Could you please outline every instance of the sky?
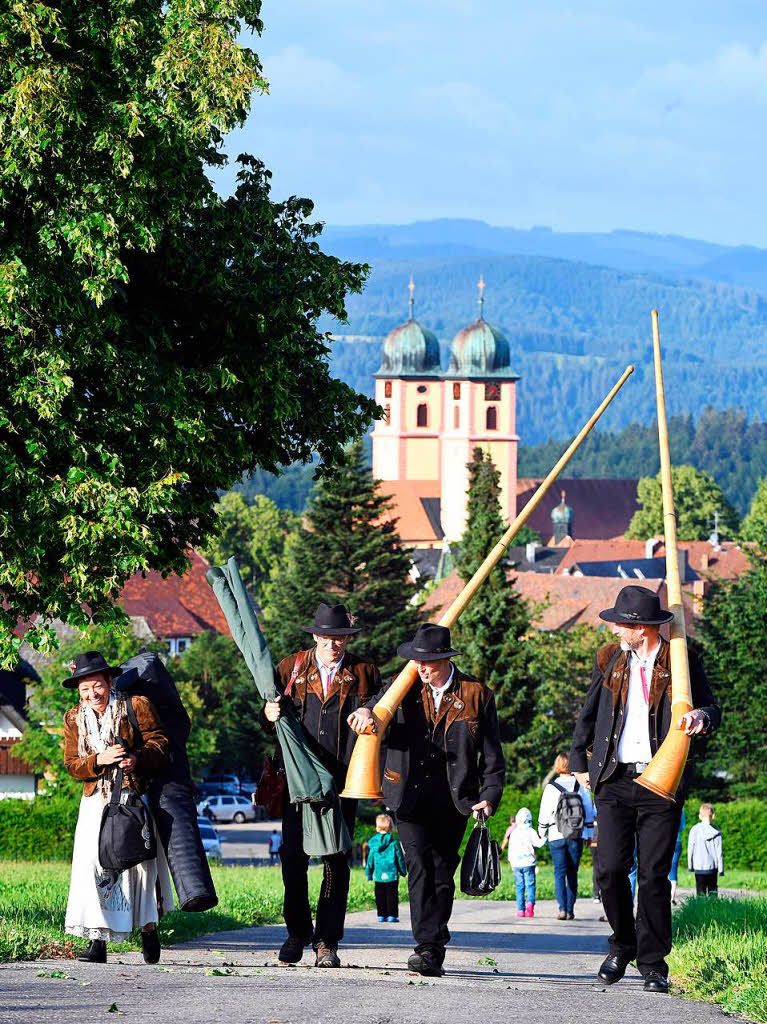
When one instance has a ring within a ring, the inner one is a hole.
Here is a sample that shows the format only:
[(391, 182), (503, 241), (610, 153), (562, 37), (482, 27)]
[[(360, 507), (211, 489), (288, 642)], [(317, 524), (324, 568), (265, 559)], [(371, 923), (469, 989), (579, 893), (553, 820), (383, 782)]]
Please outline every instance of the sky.
[[(273, 196), (302, 195), (315, 201), (317, 217), (331, 224), (400, 223), (438, 218), (473, 218), (519, 228), (546, 225), (561, 231), (605, 231), (621, 228), (767, 247), (767, 130), (767, 4), (762, 0), (642, 0), (571, 0), (264, 0), (264, 34), (253, 42), (269, 80), (269, 95), (255, 95), (247, 124), (227, 139), (228, 153), (252, 152), (273, 171)], [(231, 169), (216, 178), (221, 192), (232, 189)]]

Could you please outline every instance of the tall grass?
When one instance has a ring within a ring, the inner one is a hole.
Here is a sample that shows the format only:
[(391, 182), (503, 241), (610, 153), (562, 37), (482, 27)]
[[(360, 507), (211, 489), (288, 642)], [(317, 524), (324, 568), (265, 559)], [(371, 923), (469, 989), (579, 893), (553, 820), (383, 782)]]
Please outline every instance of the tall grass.
[(703, 897), (689, 899), (674, 915), (674, 945), (668, 960), (674, 986), (686, 996), (716, 1003), (729, 1013), (742, 1015), (745, 1019), (758, 1022), (767, 1022), (767, 898), (741, 899)]

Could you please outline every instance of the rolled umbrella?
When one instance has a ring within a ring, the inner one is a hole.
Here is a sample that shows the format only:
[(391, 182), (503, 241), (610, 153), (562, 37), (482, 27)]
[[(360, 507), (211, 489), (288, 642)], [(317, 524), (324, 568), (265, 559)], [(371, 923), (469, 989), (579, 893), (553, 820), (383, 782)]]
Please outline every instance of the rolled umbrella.
[[(306, 742), (306, 736), (290, 701), (286, 700), (283, 704), (281, 717), (275, 725), (284, 763), (290, 802), (302, 805), (304, 851), (310, 856), (320, 856), (349, 851), (351, 839), (341, 812), (338, 794), (332, 775)], [(277, 697), (272, 660), (249, 596), (242, 581), (235, 558), (231, 558), (225, 566), (211, 567), (206, 576), (223, 611), (235, 642), (242, 654), (262, 698), (267, 701)]]

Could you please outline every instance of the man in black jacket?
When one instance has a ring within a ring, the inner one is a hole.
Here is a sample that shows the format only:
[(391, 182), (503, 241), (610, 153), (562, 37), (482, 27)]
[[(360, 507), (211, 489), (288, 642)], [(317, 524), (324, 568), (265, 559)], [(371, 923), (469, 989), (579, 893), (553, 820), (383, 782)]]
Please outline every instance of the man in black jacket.
[[(596, 654), (592, 680), (574, 730), (569, 762), (577, 781), (596, 795), (600, 837), (596, 871), (604, 910), (613, 931), (609, 941), (609, 953), (597, 975), (607, 985), (621, 980), (627, 965), (634, 958), (650, 992), (668, 992), (666, 956), (671, 948), (670, 868), (689, 776), (689, 760), (674, 802), (663, 798), (635, 783), (673, 726), (693, 736), (707, 734), (719, 725), (721, 716), (699, 660), (690, 653), (690, 678), (693, 708), (677, 722), (671, 722), (671, 680), (668, 642), (660, 636), (660, 626), (674, 618), (672, 613), (662, 610), (656, 594), (640, 586), (623, 587), (613, 607), (600, 612), (600, 618), (610, 623), (619, 642), (602, 646)], [(636, 846), (638, 867), (638, 909), (635, 923), (629, 876)]]
[[(448, 928), (453, 903), (455, 871), (459, 862), (459, 849), (470, 814), (491, 816), (499, 804), (503, 790), (504, 764), (493, 693), (485, 685), (462, 674), (449, 660), (459, 652), (452, 649), (449, 628), (428, 624), (419, 627), (412, 642), (399, 646), (398, 655), (417, 664), (420, 682), (410, 689), (387, 732), (383, 793), (387, 806), (394, 810), (407, 861), (411, 923), (416, 946), (407, 963), (410, 969), (427, 976), (440, 976), (450, 934)], [(383, 697), (387, 685), (348, 720), (356, 732), (363, 733), (374, 727), (372, 708)]]
[[(301, 628), (313, 635), (315, 647), (286, 657), (278, 664), (276, 682), (280, 696), (264, 706), (264, 717), (268, 723), (275, 723), (281, 715), (280, 702), (291, 699), (310, 746), (332, 774), (339, 792), (343, 787), (347, 768), (356, 737), (346, 719), (381, 686), (381, 678), (377, 667), (345, 650), (349, 638), (361, 631), (353, 624), (344, 606), (319, 604), (313, 624)], [(283, 806), (282, 844), (279, 851), (284, 885), (284, 914), (288, 935), (279, 952), (279, 961), (291, 964), (301, 960), (305, 946), (312, 944), (316, 954), (316, 966), (334, 968), (341, 966), (336, 949), (343, 936), (350, 875), (349, 859), (345, 853), (323, 857), (324, 874), (317, 905), (316, 922), (313, 929), (308, 892), (308, 857), (304, 851), (301, 807), (291, 803), (286, 790)], [(341, 799), (341, 809), (349, 831), (353, 836), (357, 800)]]

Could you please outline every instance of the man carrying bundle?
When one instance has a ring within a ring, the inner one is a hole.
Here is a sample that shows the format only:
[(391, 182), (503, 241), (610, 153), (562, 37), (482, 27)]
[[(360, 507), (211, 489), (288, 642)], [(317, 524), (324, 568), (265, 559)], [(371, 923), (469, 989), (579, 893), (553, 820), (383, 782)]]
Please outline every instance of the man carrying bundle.
[[(411, 686), (386, 735), (386, 763), (383, 778), (383, 796), (388, 807), (395, 812), (408, 867), (411, 924), (416, 946), (407, 963), (410, 969), (426, 976), (442, 976), (454, 891), (454, 874), (459, 862), (459, 849), (470, 814), (492, 816), (501, 799), (504, 775), (504, 764), (493, 692), (483, 684), (466, 676), (453, 665), (450, 659), (458, 654), (451, 646), (450, 630), (439, 625), (425, 624), (419, 627), (413, 640), (398, 647), (400, 657), (416, 662), (421, 685)], [(357, 734), (375, 730), (372, 708), (381, 700), (390, 683), (348, 719)]]
[[(621, 589), (613, 608), (602, 611), (599, 617), (610, 623), (619, 642), (602, 646), (596, 653), (592, 680), (574, 730), (569, 762), (577, 781), (596, 795), (599, 826), (597, 877), (605, 913), (613, 929), (608, 954), (597, 975), (608, 986), (622, 979), (629, 962), (635, 959), (647, 992), (668, 992), (666, 956), (671, 948), (670, 868), (691, 767), (688, 761), (674, 802), (636, 784), (673, 725), (689, 735), (707, 734), (719, 725), (721, 716), (699, 660), (690, 653), (689, 660), (692, 703), (695, 709), (683, 715), (679, 722), (671, 722), (671, 677), (668, 641), (660, 636), (660, 626), (674, 619), (673, 613), (662, 610), (658, 596), (644, 587), (631, 585)], [(636, 845), (638, 866), (638, 909), (635, 923), (629, 877)]]
[[(338, 790), (342, 790), (355, 739), (346, 719), (381, 686), (381, 676), (376, 666), (345, 650), (350, 637), (359, 633), (343, 605), (329, 606), (323, 603), (317, 609), (314, 623), (301, 629), (313, 635), (315, 647), (286, 657), (279, 663), (277, 687), (281, 696), (265, 705), (264, 718), (274, 724), (281, 716), (281, 701), (291, 699), (310, 746), (333, 776)], [(341, 853), (323, 857), (324, 875), (317, 906), (316, 923), (313, 929), (307, 878), (309, 858), (304, 851), (301, 806), (291, 803), (286, 789), (283, 805), (282, 843), (279, 851), (284, 887), (284, 916), (289, 935), (278, 952), (281, 963), (293, 964), (301, 960), (305, 946), (314, 945), (317, 967), (337, 968), (341, 965), (336, 949), (343, 936), (350, 875), (349, 857)], [(341, 809), (350, 834), (354, 834), (357, 800), (341, 799)]]

